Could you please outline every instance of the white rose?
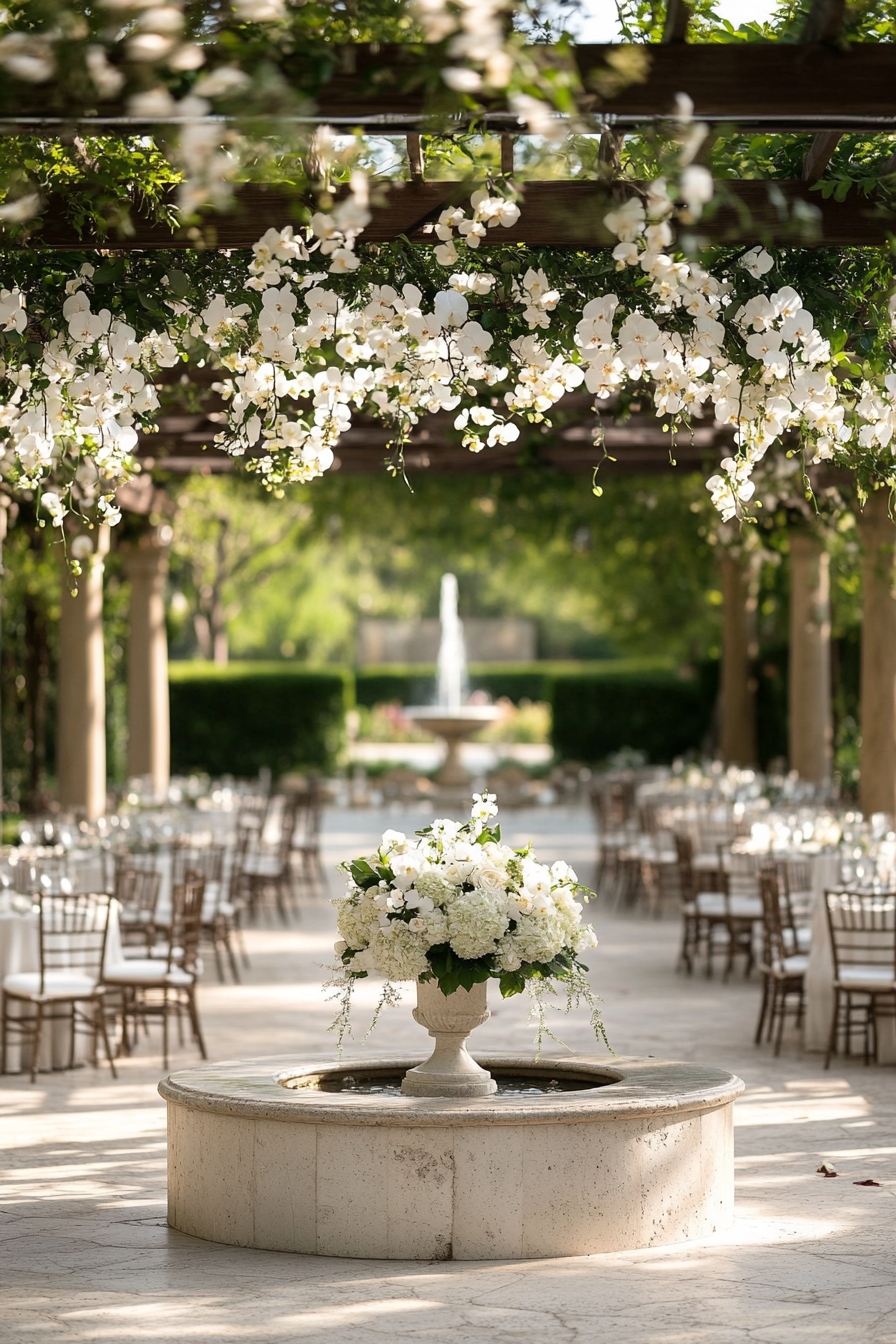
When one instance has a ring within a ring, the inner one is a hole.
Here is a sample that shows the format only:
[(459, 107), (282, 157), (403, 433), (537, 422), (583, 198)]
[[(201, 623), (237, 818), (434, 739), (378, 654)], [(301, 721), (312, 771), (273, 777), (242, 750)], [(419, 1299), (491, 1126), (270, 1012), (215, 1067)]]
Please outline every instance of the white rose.
[(491, 895), (500, 895), (506, 891), (507, 881), (507, 873), (493, 863), (485, 863), (480, 867), (477, 877), (477, 886)]

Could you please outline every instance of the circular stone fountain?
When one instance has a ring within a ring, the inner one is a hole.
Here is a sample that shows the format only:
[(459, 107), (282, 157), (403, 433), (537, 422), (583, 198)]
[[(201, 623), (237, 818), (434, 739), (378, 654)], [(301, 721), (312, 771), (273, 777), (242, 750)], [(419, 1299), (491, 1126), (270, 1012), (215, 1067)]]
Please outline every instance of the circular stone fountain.
[(184, 1233), (233, 1245), (331, 1256), (410, 1260), (482, 1260), (573, 1256), (657, 1246), (710, 1235), (728, 1228), (733, 1218), (733, 1103), (744, 1085), (730, 1073), (704, 1066), (620, 1057), (478, 1055), (497, 1083), (496, 1095), (453, 1099), (401, 1095), (402, 1078), (423, 1056), (394, 1055), (336, 1060), (331, 1057), (279, 1058), (223, 1063), (174, 1074), (159, 1085), (168, 1104), (169, 1224)]

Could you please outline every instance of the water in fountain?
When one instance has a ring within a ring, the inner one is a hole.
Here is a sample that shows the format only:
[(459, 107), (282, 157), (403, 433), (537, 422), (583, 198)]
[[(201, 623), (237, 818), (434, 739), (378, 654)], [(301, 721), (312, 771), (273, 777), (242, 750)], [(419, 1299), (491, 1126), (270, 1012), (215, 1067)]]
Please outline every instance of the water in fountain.
[(468, 691), (467, 662), (462, 622), (458, 615), (458, 587), (455, 575), (447, 573), (442, 576), (440, 594), (440, 620), (441, 634), (438, 661), (437, 696), (436, 704), (441, 708), (459, 709), (466, 703)]

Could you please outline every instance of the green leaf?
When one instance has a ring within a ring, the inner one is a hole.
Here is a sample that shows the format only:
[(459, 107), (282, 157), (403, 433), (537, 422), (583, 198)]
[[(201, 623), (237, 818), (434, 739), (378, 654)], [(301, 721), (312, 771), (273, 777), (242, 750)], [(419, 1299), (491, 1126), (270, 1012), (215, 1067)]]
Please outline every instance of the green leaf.
[(352, 878), (356, 885), (366, 890), (373, 886), (378, 885), (380, 878), (366, 859), (359, 859), (351, 862), (349, 868)]
[(184, 298), (190, 293), (190, 281), (186, 274), (182, 271), (174, 269), (168, 272), (169, 286), (170, 291), (176, 298)]
[(499, 979), (499, 986), (502, 998), (508, 998), (523, 992), (525, 988), (526, 978), (520, 970), (512, 972), (503, 972)]

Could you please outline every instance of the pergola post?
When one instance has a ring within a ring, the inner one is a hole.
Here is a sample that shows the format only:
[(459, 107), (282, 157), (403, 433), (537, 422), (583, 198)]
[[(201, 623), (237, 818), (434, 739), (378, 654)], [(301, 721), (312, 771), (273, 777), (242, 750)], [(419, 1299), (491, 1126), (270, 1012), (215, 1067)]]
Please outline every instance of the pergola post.
[(883, 488), (870, 496), (860, 517), (859, 526), (864, 549), (863, 584), (863, 612), (861, 654), (861, 708), (860, 805), (866, 816), (878, 811), (896, 816), (896, 598), (894, 594), (894, 546), (896, 530), (889, 516), (889, 492)]
[(790, 632), (788, 700), (789, 708), (789, 764), (804, 780), (822, 784), (830, 778), (832, 754), (830, 565), (823, 541), (809, 532), (793, 530), (790, 534)]
[(60, 614), (57, 737), (57, 770), (60, 805), (65, 809), (77, 809), (91, 821), (104, 814), (106, 806), (105, 666), (103, 632), (103, 590), (104, 558), (109, 546), (109, 527), (101, 526), (93, 533), (80, 533), (71, 544), (72, 553), (79, 559), (82, 573), (77, 581), (77, 595), (72, 596), (72, 578), (67, 569), (63, 570)]
[(127, 555), (125, 563), (131, 586), (128, 667), (128, 721), (129, 733), (128, 772), (133, 777), (151, 777), (154, 793), (157, 798), (166, 796), (170, 777), (170, 752), (168, 658), (164, 595), (169, 559), (169, 547), (159, 536), (157, 529)]
[(756, 729), (756, 685), (751, 661), (756, 657), (756, 600), (753, 565), (731, 554), (723, 554), (721, 558), (723, 631), (722, 640), (720, 749), (724, 763), (745, 766), (755, 765), (757, 754)]

